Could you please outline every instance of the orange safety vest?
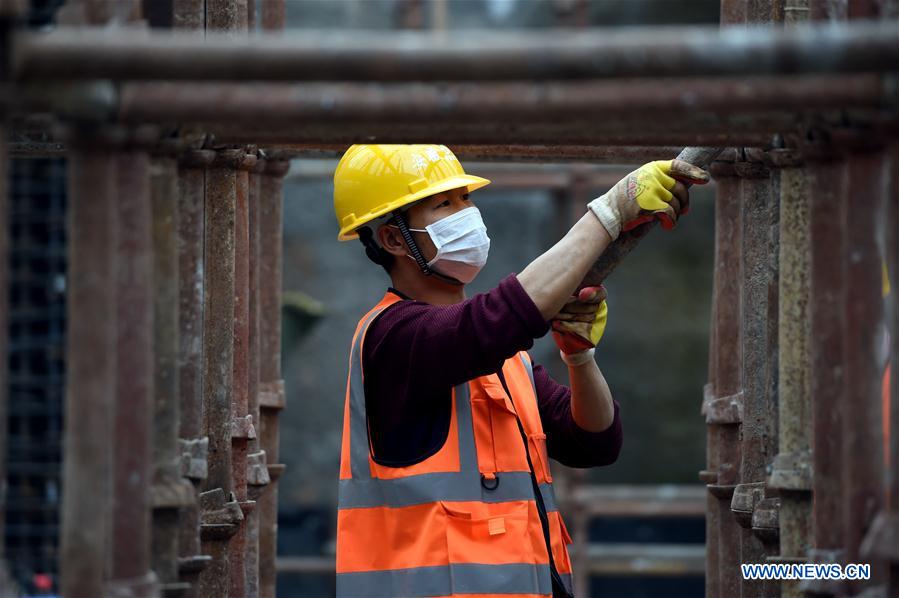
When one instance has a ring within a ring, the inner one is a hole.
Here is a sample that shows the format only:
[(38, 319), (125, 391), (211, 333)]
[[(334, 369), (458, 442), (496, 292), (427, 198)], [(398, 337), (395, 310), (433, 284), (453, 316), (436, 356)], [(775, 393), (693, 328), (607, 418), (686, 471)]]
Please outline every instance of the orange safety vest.
[[(495, 373), (460, 384), (452, 390), (452, 414), (446, 441), (437, 453), (414, 465), (399, 467), (381, 466), (372, 459), (363, 385), (362, 348), (368, 326), (378, 314), (401, 298), (389, 293), (359, 321), (352, 344), (345, 404), (339, 483), (336, 560), (338, 598), (453, 596), (551, 597), (551, 561), (569, 592), (571, 587), (571, 561), (566, 547), (572, 541), (557, 510), (529, 356), (523, 351), (505, 361), (502, 370), (508, 393)], [(547, 536), (540, 515), (541, 506), (546, 514)]]

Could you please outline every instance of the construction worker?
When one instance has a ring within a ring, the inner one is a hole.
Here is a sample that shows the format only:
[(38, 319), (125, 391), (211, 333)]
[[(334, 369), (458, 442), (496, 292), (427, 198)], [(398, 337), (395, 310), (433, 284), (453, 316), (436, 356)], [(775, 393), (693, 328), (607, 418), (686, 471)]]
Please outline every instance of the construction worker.
[[(555, 503), (548, 457), (572, 467), (596, 467), (615, 462), (623, 439), (619, 407), (593, 357), (594, 347), (602, 335), (608, 314), (602, 287), (577, 290), (585, 273), (622, 230), (647, 218), (659, 217), (669, 229), (688, 206), (687, 182), (707, 182), (706, 172), (678, 160), (652, 162), (638, 169), (588, 205), (586, 213), (559, 242), (516, 275), (507, 276), (491, 291), (466, 298), (465, 287), (486, 263), (490, 240), (470, 194), (490, 181), (467, 174), (451, 151), (442, 145), (354, 145), (344, 154), (335, 171), (334, 204), (342, 241), (359, 237), (369, 258), (386, 269), (393, 283), (382, 298), (360, 321), (351, 344), (340, 467), (337, 534), (337, 595), (351, 598), (476, 595), (571, 596), (571, 562), (566, 548), (571, 540)], [(551, 328), (569, 371), (569, 386), (556, 383), (525, 351)]]

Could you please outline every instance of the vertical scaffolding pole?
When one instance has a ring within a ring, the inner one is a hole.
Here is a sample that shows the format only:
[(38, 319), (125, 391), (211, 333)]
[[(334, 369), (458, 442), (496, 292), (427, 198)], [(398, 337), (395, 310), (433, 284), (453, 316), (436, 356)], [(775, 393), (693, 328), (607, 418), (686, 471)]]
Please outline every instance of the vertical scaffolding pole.
[[(765, 498), (766, 467), (770, 465), (776, 452), (777, 423), (776, 380), (777, 345), (770, 337), (777, 329), (777, 238), (772, 233), (778, 218), (778, 205), (770, 170), (762, 161), (762, 155), (752, 155), (734, 163), (735, 171), (741, 177), (742, 261), (742, 335), (743, 407), (740, 436), (741, 441), (740, 482), (734, 492), (731, 508), (740, 526), (741, 563), (762, 563), (766, 558), (765, 547), (752, 531), (752, 515), (758, 503)], [(765, 592), (766, 584), (760, 580), (741, 579), (741, 591), (748, 596), (771, 595)]]
[(182, 477), (179, 437), (180, 421), (180, 386), (178, 361), (179, 347), (179, 298), (178, 179), (174, 148), (158, 147), (150, 163), (150, 191), (152, 207), (154, 304), (155, 408), (153, 436), (154, 467), (151, 494), (153, 514), (152, 566), (160, 581), (163, 594), (184, 593), (191, 589), (191, 584), (179, 580), (179, 540), (181, 513), (195, 503), (196, 497), (192, 484)]
[[(259, 278), (260, 260), (260, 209), (262, 174), (266, 165), (264, 160), (258, 160), (250, 174), (249, 183), (249, 290), (248, 309), (249, 321), (248, 392), (249, 412), (255, 427), (259, 428), (260, 417), (259, 398), (260, 370), (260, 282)], [(247, 598), (257, 598), (259, 594), (259, 504), (256, 508), (248, 513), (246, 523), (246, 559), (245, 564), (246, 574)], [(258, 431), (257, 437), (249, 440), (247, 462), (248, 499), (258, 503), (270, 480), (266, 464), (266, 453), (259, 447)]]
[(109, 592), (137, 596), (149, 596), (156, 592), (156, 578), (150, 569), (151, 519), (149, 488), (152, 475), (153, 381), (153, 295), (151, 215), (149, 187), (149, 158), (146, 150), (131, 140), (115, 158), (116, 186), (115, 216), (117, 229), (115, 249), (116, 337), (116, 397), (113, 409), (113, 481), (112, 536)]
[[(844, 546), (846, 562), (860, 563), (860, 545), (883, 501), (882, 462), (882, 427), (880, 342), (883, 324), (882, 271), (877, 228), (881, 221), (881, 207), (886, 191), (883, 151), (865, 149), (849, 155), (849, 187), (852, 192), (844, 213), (847, 245), (850, 249), (844, 260), (846, 271), (846, 292), (844, 328), (846, 384), (845, 403), (852, 406), (852, 415), (843, 420), (843, 454), (845, 463), (852, 465), (843, 469), (844, 504)], [(885, 573), (882, 560), (872, 562), (872, 582), (885, 581)], [(854, 594), (872, 583), (849, 580), (847, 585)]]
[[(811, 404), (813, 459), (811, 481), (814, 497), (811, 507), (811, 532), (800, 536), (804, 528), (782, 530), (784, 554), (799, 554), (807, 542), (815, 547), (807, 553), (812, 562), (844, 563), (843, 553), (844, 529), (841, 508), (844, 498), (843, 479), (842, 420), (850, 414), (846, 401), (844, 361), (845, 273), (842, 267), (847, 247), (843, 223), (849, 196), (848, 180), (845, 161), (825, 146), (806, 148), (809, 181), (808, 188), (811, 262), (810, 315), (810, 392), (814, 399)], [(820, 582), (803, 586), (813, 592), (836, 595), (840, 590), (839, 582)], [(808, 506), (797, 501), (792, 509), (803, 514)]]
[[(247, 464), (248, 442), (256, 436), (249, 408), (248, 390), (249, 342), (249, 274), (250, 266), (249, 243), (249, 171), (255, 164), (257, 156), (242, 153), (235, 174), (234, 265), (233, 364), (233, 387), (231, 401), (232, 422), (231, 431), (232, 453), (232, 475), (235, 495), (245, 518), (255, 506), (255, 502), (247, 499)], [(246, 550), (246, 525), (240, 525), (229, 543), (229, 557), (231, 568), (231, 596), (246, 596), (245, 554)]]
[(271, 482), (260, 500), (260, 597), (275, 598), (277, 539), (277, 482), (285, 466), (279, 463), (278, 415), (284, 406), (284, 384), (281, 378), (281, 308), (283, 179), (289, 168), (288, 160), (266, 160), (266, 167), (260, 183), (259, 229), (260, 247), (259, 274), (260, 343), (259, 390), (260, 424), (260, 447), (266, 454)]
[(115, 320), (114, 271), (115, 239), (113, 226), (115, 210), (114, 159), (99, 132), (92, 137), (84, 130), (72, 132), (70, 140), (68, 196), (69, 202), (68, 241), (69, 245), (68, 266), (66, 358), (67, 369), (66, 402), (67, 423), (64, 438), (63, 495), (61, 545), (61, 593), (68, 598), (93, 598), (104, 595), (108, 553), (111, 465), (111, 420), (115, 383)]
[(204, 373), (203, 414), (204, 428), (209, 441), (208, 476), (204, 484), (205, 492), (201, 495), (203, 552), (211, 555), (213, 560), (200, 574), (201, 595), (229, 596), (230, 570), (228, 543), (244, 518), (233, 491), (231, 456), (234, 346), (235, 282), (235, 226), (237, 195), (237, 168), (245, 154), (243, 150), (220, 150), (206, 174), (205, 201), (204, 299)]
[[(741, 368), (742, 364), (740, 316), (741, 312), (740, 287), (741, 280), (740, 253), (742, 240), (740, 205), (740, 181), (736, 176), (731, 156), (714, 162), (711, 170), (716, 179), (716, 249), (715, 270), (716, 284), (714, 301), (715, 319), (715, 378), (714, 397), (706, 404), (706, 421), (709, 426), (709, 433), (716, 437), (717, 475), (715, 482), (708, 485), (708, 490), (716, 498), (717, 520), (717, 537), (714, 541), (718, 547), (717, 572), (709, 571), (708, 576), (717, 575), (718, 595), (737, 595), (740, 590), (740, 561), (739, 526), (731, 511), (731, 504), (735, 488), (739, 481), (740, 461), (739, 427), (742, 417)], [(715, 530), (707, 530), (707, 534), (715, 534)]]
[[(779, 403), (776, 416), (779, 423), (777, 439), (778, 449), (768, 480), (768, 487), (780, 494), (780, 555), (769, 557), (769, 561), (790, 563), (804, 561), (808, 547), (811, 477), (809, 425), (810, 397), (808, 386), (809, 292), (809, 210), (808, 181), (797, 154), (790, 150), (780, 150), (772, 153), (783, 167), (780, 172), (780, 209), (779, 356), (777, 366), (779, 373)], [(782, 595), (796, 595), (797, 585), (783, 583)]]
[(212, 558), (201, 553), (199, 491), (207, 476), (208, 438), (204, 433), (203, 418), (204, 367), (203, 352), (204, 286), (205, 169), (215, 159), (215, 152), (210, 150), (188, 150), (179, 156), (178, 183), (179, 331), (178, 366), (180, 408), (179, 431), (181, 458), (181, 474), (192, 484), (194, 500), (181, 512), (179, 546), (179, 578), (192, 585), (191, 595), (196, 596), (198, 576)]
[(286, 4), (285, 0), (266, 0), (261, 2), (260, 6), (261, 12), (261, 25), (263, 30), (270, 31), (283, 31), (285, 27), (286, 17)]

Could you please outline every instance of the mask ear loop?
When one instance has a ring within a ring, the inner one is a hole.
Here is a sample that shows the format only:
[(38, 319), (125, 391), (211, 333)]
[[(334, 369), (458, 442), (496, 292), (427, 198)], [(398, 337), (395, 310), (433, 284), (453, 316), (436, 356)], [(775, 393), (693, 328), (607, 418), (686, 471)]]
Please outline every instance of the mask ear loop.
[(409, 249), (412, 257), (417, 263), (425, 276), (434, 276), (446, 282), (456, 285), (464, 285), (461, 281), (444, 275), (431, 269), (414, 240), (407, 223), (404, 214), (398, 210), (394, 214), (397, 226)]

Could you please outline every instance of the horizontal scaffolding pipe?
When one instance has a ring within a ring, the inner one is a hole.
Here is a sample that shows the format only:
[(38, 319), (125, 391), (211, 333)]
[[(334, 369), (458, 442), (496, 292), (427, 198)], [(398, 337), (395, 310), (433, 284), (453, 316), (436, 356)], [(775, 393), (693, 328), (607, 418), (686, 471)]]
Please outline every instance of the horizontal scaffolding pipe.
[(703, 79), (681, 79), (559, 83), (454, 83), (437, 85), (419, 83), (386, 85), (375, 83), (248, 84), (228, 83), (134, 83), (124, 85), (117, 103), (119, 120), (138, 122), (167, 120), (238, 123), (333, 122), (494, 122), (539, 121), (567, 122), (573, 119), (634, 115), (656, 110), (668, 117), (693, 111), (723, 113), (812, 110), (833, 108), (880, 107), (888, 104), (890, 94), (882, 77), (877, 75)]
[(160, 79), (330, 81), (566, 80), (623, 77), (738, 76), (772, 74), (848, 73), (899, 70), (899, 24), (895, 21), (857, 21), (850, 24), (817, 24), (785, 29), (779, 27), (731, 28), (705, 27), (593, 29), (585, 32), (505, 33), (460, 32), (450, 36), (413, 32), (368, 33), (327, 31), (278, 36), (259, 35), (241, 39), (209, 33), (159, 32), (123, 28), (59, 29), (49, 33), (20, 33), (14, 40), (12, 61), (14, 77), (66, 79), (103, 78), (125, 80)]
[[(456, 156), (462, 160), (474, 160), (486, 162), (534, 162), (549, 163), (572, 162), (589, 162), (595, 164), (639, 164), (676, 155), (682, 148), (678, 146), (624, 146), (578, 145), (466, 145), (454, 144), (451, 148)], [(299, 158), (328, 158), (339, 159), (348, 148), (347, 144), (297, 144), (279, 144), (280, 151)], [(24, 149), (20, 144), (11, 146), (11, 154)]]
[(373, 122), (360, 123), (302, 124), (289, 123), (254, 127), (243, 124), (223, 124), (211, 123), (202, 125), (219, 143), (269, 146), (282, 144), (429, 143), (438, 138), (446, 145), (466, 144), (485, 145), (500, 139), (508, 144), (521, 145), (533, 144), (654, 146), (769, 147), (774, 134), (793, 131), (800, 122), (795, 115), (781, 113), (741, 114), (724, 116), (707, 113), (685, 114), (676, 119), (667, 119), (663, 113), (648, 113), (641, 119), (585, 119), (563, 123), (527, 122), (503, 123), (447, 123), (440, 121), (416, 124)]

